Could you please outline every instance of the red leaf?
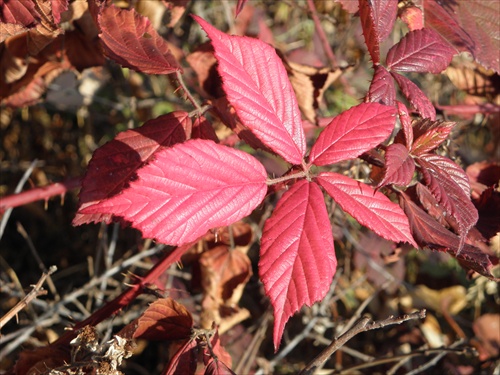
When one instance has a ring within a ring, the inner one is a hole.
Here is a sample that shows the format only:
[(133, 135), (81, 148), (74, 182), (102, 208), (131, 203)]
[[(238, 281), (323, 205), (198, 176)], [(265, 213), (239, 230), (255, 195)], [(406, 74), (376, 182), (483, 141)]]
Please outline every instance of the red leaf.
[(398, 9), (398, 0), (373, 0), (369, 2), (371, 5), (379, 42), (384, 41), (389, 35), (393, 29), (394, 23), (397, 17)]
[(181, 340), (189, 339), (191, 334), (191, 330), (193, 326), (193, 320), (191, 315), (184, 306), (169, 298), (157, 300), (151, 304), (138, 320), (138, 325), (133, 335), (134, 338), (140, 338), (148, 340)]
[(374, 190), (370, 186), (339, 174), (331, 172), (323, 172), (316, 179), (318, 182), (335, 201), (340, 205), (342, 209), (353, 217), (361, 224), (367, 227), (383, 238), (397, 242), (408, 242), (416, 247), (417, 245), (411, 235), (408, 220), (404, 213), (398, 205), (392, 202), (383, 194)]
[(367, 97), (369, 102), (375, 102), (386, 105), (391, 106), (395, 105), (396, 93), (394, 82), (390, 74), (383, 65), (378, 65), (373, 69), (375, 69), (373, 78), (371, 82)]
[(268, 147), (292, 164), (301, 164), (306, 148), (305, 137), (302, 126), (301, 117), (296, 98), (282, 62), (272, 47), (261, 41), (245, 37), (231, 36), (224, 34), (197, 16), (193, 16), (207, 33), (214, 47), (215, 55), (219, 62), (218, 70), (223, 80), (223, 88), (227, 95), (228, 100), (235, 109), (242, 123), (249, 129)]
[(397, 73), (391, 72), (392, 75), (400, 87), (404, 95), (408, 100), (420, 114), (424, 118), (429, 118), (432, 120), (436, 120), (436, 113), (435, 109), (433, 105), (422, 91), (418, 88), (419, 87), (407, 78)]
[(211, 124), (204, 116), (201, 116), (196, 118), (193, 124), (192, 129), (191, 138), (196, 139), (204, 139), (211, 140), (219, 144), (219, 140)]
[(38, 12), (35, 8), (36, 3), (32, 0), (17, 0), (13, 1), (2, 1), (1, 6), (2, 8), (0, 14), (0, 23), (5, 24), (9, 23), (12, 24), (18, 24), (28, 28), (33, 27), (40, 21), (40, 16)]
[(96, 150), (89, 164), (87, 172), (82, 182), (82, 188), (79, 195), (80, 203), (79, 211), (73, 221), (73, 225), (79, 225), (92, 222), (104, 221), (108, 223), (112, 221), (111, 212), (103, 213), (84, 214), (82, 211), (89, 207), (101, 205), (106, 200), (121, 192), (136, 174), (137, 170), (150, 160), (157, 151), (185, 140), (184, 127), (188, 127), (191, 122), (187, 113), (178, 111), (170, 113), (148, 121), (139, 128), (120, 133), (113, 140)]
[[(409, 112), (406, 106), (397, 100), (396, 104), (401, 125), (401, 131), (404, 138), (404, 142), (405, 146), (409, 149), (412, 147), (413, 143), (414, 136), (413, 131), (412, 121), (409, 115)], [(397, 141), (399, 134), (396, 137), (395, 142)]]
[(140, 15), (134, 10), (123, 10), (112, 4), (108, 7), (103, 8), (98, 17), (98, 20), (101, 31), (100, 37), (107, 56), (123, 66), (130, 68), (137, 71), (149, 74), (169, 74), (178, 71), (182, 71), (176, 59), (172, 54), (167, 43), (156, 31), (151, 24), (148, 18)]
[(166, 244), (179, 245), (196, 240), (211, 228), (228, 225), (250, 214), (256, 206), (260, 204), (267, 192), (266, 171), (259, 161), (247, 153), (217, 144), (211, 141), (195, 139), (157, 152), (154, 160), (137, 172), (137, 179), (131, 182), (128, 189), (97, 206), (86, 208), (82, 213), (109, 213), (131, 222), (132, 226), (142, 231), (143, 235)]
[(413, 125), (413, 129), (415, 140), (411, 149), (411, 153), (414, 155), (421, 155), (429, 152), (433, 150), (446, 140), (452, 129), (456, 123), (454, 122), (447, 122), (440, 120), (436, 121), (432, 121), (429, 119), (423, 119), (415, 122)]
[(441, 226), (428, 214), (416, 204), (404, 193), (400, 191), (400, 203), (410, 222), (413, 236), (420, 246), (442, 251), (446, 251), (459, 260), (463, 267), (473, 270), (486, 277), (492, 279), (494, 278), (490, 271), (493, 266), (492, 258), (476, 247), (468, 244), (461, 246), (462, 242), (458, 236)]
[(445, 40), (460, 51), (469, 51), (477, 61), (487, 68), (492, 69), (500, 74), (500, 60), (498, 52), (500, 48), (500, 40), (498, 36), (498, 16), (499, 8), (497, 0), (458, 0), (451, 2), (444, 2), (433, 0), (425, 0), (424, 3), (425, 20), (426, 26), (431, 27), (439, 33)]
[(375, 103), (363, 103), (345, 111), (333, 119), (331, 123), (325, 128), (316, 141), (312, 148), (310, 155), (310, 163), (320, 166), (335, 163), (344, 160), (355, 158), (384, 141), (391, 133), (395, 124), (395, 108)]
[(380, 64), (380, 53), (379, 38), (377, 29), (375, 25), (376, 21), (374, 17), (372, 5), (369, 0), (359, 0), (359, 13), (363, 34), (365, 40), (365, 44), (369, 52), (374, 66)]
[(395, 45), (388, 51), (386, 62), (388, 69), (401, 72), (429, 72), (435, 74), (442, 72), (449, 64), (456, 51), (443, 41), (439, 35), (430, 29), (422, 29), (409, 32)]
[(198, 352), (197, 348), (198, 344), (195, 340), (187, 340), (177, 351), (168, 364), (168, 366), (163, 370), (162, 375), (175, 375), (194, 374), (196, 370), (197, 366), (197, 356)]
[(388, 184), (392, 184), (406, 186), (411, 182), (415, 169), (415, 165), (413, 160), (409, 154), (408, 150), (404, 145), (395, 143), (387, 147), (385, 155), (385, 160), (384, 177), (377, 185), (377, 188)]
[(461, 189), (469, 201), (470, 199), (471, 190), (470, 186), (469, 179), (465, 171), (458, 165), (451, 160), (445, 157), (439, 155), (433, 154), (427, 154), (419, 156), (419, 160), (424, 160), (429, 163), (433, 164), (434, 168), (438, 168), (444, 173), (448, 175), (450, 179), (454, 181)]
[(293, 185), (280, 199), (272, 215), (265, 223), (262, 235), (259, 266), (259, 274), (273, 306), (275, 319), (273, 335), (275, 350), (278, 349), (286, 322), (296, 312), (305, 304), (309, 306), (323, 298), (327, 292), (336, 270), (337, 262), (335, 255), (331, 226), (321, 190), (315, 183), (302, 180)]
[(429, 189), (438, 201), (457, 222), (459, 227), (458, 230), (462, 243), (470, 229), (474, 226), (478, 219), (478, 212), (470, 200), (469, 194), (464, 191), (469, 184), (465, 172), (457, 165), (448, 159), (437, 155), (426, 154), (418, 158), (418, 163), (425, 182)]

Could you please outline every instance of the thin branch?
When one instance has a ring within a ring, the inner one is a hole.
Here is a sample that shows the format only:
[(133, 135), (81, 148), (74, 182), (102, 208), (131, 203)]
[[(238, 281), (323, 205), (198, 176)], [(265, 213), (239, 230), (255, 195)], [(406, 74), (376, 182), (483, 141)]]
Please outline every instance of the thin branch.
[(48, 292), (44, 290), (43, 291), (42, 286), (46, 279), (57, 270), (57, 266), (51, 266), (48, 271), (43, 273), (36, 285), (34, 285), (31, 291), (6, 314), (0, 318), (0, 329), (24, 308), (34, 299), (41, 295), (44, 295)]
[[(10, 197), (5, 197), (7, 198), (0, 198), (0, 214), (4, 213), (4, 214), (0, 223), (0, 239), (2, 238), (4, 231), (11, 213), (14, 206), (5, 204), (5, 200)], [(23, 175), (21, 179), (18, 183), (15, 189), (15, 194), (20, 193), (24, 185), (28, 179), (36, 165), (38, 161), (36, 158), (30, 165)], [(11, 195), (12, 197), (17, 195)]]
[(52, 184), (42, 187), (32, 189), (21, 193), (15, 194), (0, 198), (0, 213), (9, 209), (30, 203), (40, 200), (47, 200), (53, 196), (64, 195), (67, 191), (81, 187), (81, 177), (75, 177), (62, 182)]
[(400, 317), (394, 317), (392, 316), (386, 319), (378, 321), (373, 321), (368, 317), (363, 317), (356, 322), (353, 327), (346, 332), (337, 339), (336, 339), (300, 372), (300, 374), (311, 374), (326, 361), (340, 348), (353, 337), (362, 332), (368, 331), (385, 327), (386, 326), (397, 324), (401, 324), (409, 320), (425, 318), (426, 313), (425, 309), (404, 315)]
[(307, 4), (312, 17), (313, 21), (315, 25), (316, 31), (322, 43), (324, 52), (327, 55), (330, 62), (330, 68), (337, 68), (338, 64), (336, 58), (330, 45), (327, 37), (321, 25), (321, 21), (320, 20), (315, 6), (313, 0), (307, 0)]

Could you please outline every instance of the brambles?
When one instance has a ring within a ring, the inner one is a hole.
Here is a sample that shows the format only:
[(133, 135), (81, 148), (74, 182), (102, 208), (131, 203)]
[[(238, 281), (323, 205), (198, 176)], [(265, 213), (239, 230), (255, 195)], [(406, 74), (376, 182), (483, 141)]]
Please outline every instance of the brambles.
[[(201, 53), (206, 60), (187, 59), (199, 76), (202, 106), (192, 87), (186, 83), (181, 60), (144, 15), (114, 5), (90, 0), (87, 14), (93, 20), (104, 55), (123, 66), (145, 74), (169, 75), (177, 90), (193, 106), (146, 120), (142, 126), (122, 132), (95, 151), (80, 188), (80, 205), (73, 222), (76, 225), (117, 221), (140, 230), (143, 236), (176, 248), (134, 286), (96, 312), (78, 328), (95, 325), (129, 304), (180, 257), (197, 246), (206, 247), (215, 235), (215, 247), (227, 228), (252, 215), (260, 216), (261, 234), (258, 273), (274, 310), (273, 350), (279, 349), (287, 321), (305, 305), (309, 306), (325, 298), (338, 268), (331, 219), (334, 213), (332, 201), (360, 224), (400, 247), (403, 244), (450, 253), (468, 270), (493, 279), (491, 271), (498, 258), (484, 250), (483, 244), (490, 238), (475, 226), (481, 216), (470, 199), (469, 178), (458, 164), (437, 150), (446, 140), (456, 123), (438, 119), (433, 103), (418, 86), (403, 74), (409, 72), (437, 74), (445, 70), (456, 53), (456, 38), (443, 39), (442, 32), (450, 31), (433, 25), (432, 29), (423, 24), (423, 14), (407, 4), (398, 10), (398, 1), (359, 1), (359, 15), (366, 46), (373, 64), (373, 76), (364, 101), (344, 111), (329, 121), (319, 135), (303, 130), (317, 125), (304, 122), (288, 73), (281, 58), (269, 44), (254, 38), (226, 35), (196, 14), (191, 17), (207, 32), (212, 48)], [(207, 372), (225, 372), (231, 367), (230, 358), (220, 345), (216, 328), (200, 333), (186, 317), (190, 314), (172, 299), (161, 300), (142, 315), (137, 324), (150, 333), (131, 334), (138, 326), (131, 325), (124, 339), (184, 340), (171, 357), (163, 373), (195, 372), (193, 363), (197, 349), (204, 353), (203, 362)], [(217, 312), (209, 316), (217, 317), (238, 312), (235, 306), (251, 274), (250, 260), (245, 253), (229, 256), (236, 245), (232, 229), (220, 240), (223, 247), (204, 260), (206, 278), (214, 277), (215, 270), (235, 269), (219, 280), (221, 290), (205, 279), (204, 309), (209, 306)], [(17, 83), (28, 82), (23, 93), (16, 91), (16, 85), (8, 86), (3, 102), (10, 105), (30, 104), (41, 99), (41, 93), (50, 82), (49, 77), (27, 72)], [(391, 34), (399, 16), (411, 30), (381, 56), (383, 44)], [(359, 157), (371, 171), (371, 182), (364, 173), (356, 179), (346, 175), (345, 163)], [(212, 125), (215, 121), (225, 124), (254, 150), (235, 148), (235, 138), (217, 135)], [(277, 178), (266, 170), (266, 164), (255, 150), (263, 150), (282, 169)], [(163, 334), (162, 321), (172, 319), (184, 329), (176, 338)], [(63, 336), (50, 347), (64, 350), (76, 332)], [(69, 50), (62, 47), (62, 63), (76, 69)], [(101, 64), (101, 50), (81, 68)], [(414, 117), (399, 99), (396, 88), (413, 107)], [(42, 54), (34, 71), (42, 69), (44, 58), (50, 58)], [(51, 26), (58, 28), (57, 8)], [(245, 1), (238, 1), (238, 10), (244, 9)], [(149, 319), (147, 330), (140, 325)], [(35, 361), (28, 359), (23, 368)], [(426, 13), (430, 2), (423, 9)]]

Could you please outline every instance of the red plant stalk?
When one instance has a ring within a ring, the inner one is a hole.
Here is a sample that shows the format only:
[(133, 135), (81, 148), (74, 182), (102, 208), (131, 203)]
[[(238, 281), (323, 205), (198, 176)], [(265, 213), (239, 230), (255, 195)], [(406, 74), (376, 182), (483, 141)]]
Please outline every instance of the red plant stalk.
[(145, 286), (152, 283), (156, 280), (175, 262), (179, 261), (181, 257), (194, 243), (189, 243), (182, 246), (176, 247), (162, 258), (144, 277), (140, 278), (139, 282), (133, 285), (113, 300), (109, 302), (86, 319), (78, 323), (53, 343), (50, 346), (61, 346), (68, 345), (77, 335), (80, 329), (88, 325), (94, 326), (116, 313), (120, 310), (128, 305), (143, 292)]
[(0, 214), (2, 214), (8, 209), (20, 206), (40, 200), (47, 200), (52, 197), (65, 194), (66, 192), (81, 187), (81, 177), (76, 177), (66, 180), (66, 181), (32, 189), (21, 193), (9, 195), (5, 197), (0, 197)]

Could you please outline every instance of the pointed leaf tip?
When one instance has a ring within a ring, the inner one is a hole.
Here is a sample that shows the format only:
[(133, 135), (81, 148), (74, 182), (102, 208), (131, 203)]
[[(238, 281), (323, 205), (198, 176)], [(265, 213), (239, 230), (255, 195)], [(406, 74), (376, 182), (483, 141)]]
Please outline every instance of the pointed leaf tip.
[(261, 243), (261, 257), (259, 263), (259, 273), (274, 310), (274, 344), (277, 351), (287, 320), (304, 305), (310, 306), (323, 298), (328, 291), (337, 266), (331, 227), (322, 192), (317, 183), (301, 180), (293, 185), (280, 199), (273, 214), (265, 223)]
[(218, 70), (223, 82), (223, 88), (229, 101), (234, 108), (243, 125), (247, 128), (266, 146), (292, 164), (301, 164), (306, 151), (305, 135), (303, 130), (300, 112), (294, 92), (289, 80), (285, 67), (273, 48), (267, 44), (259, 40), (246, 37), (230, 36), (218, 30), (200, 17), (193, 16), (210, 38), (215, 51), (215, 56), (219, 62)]

